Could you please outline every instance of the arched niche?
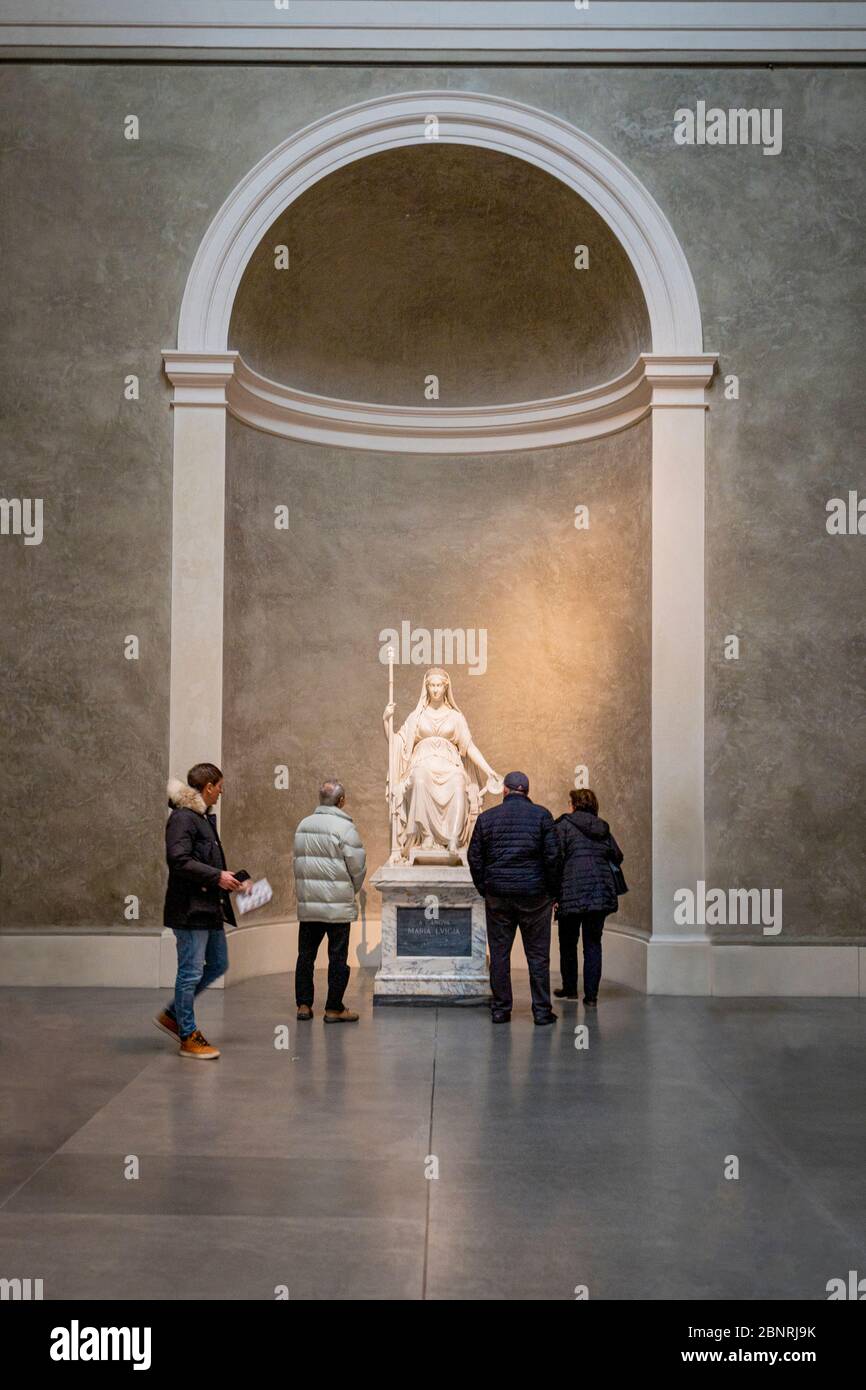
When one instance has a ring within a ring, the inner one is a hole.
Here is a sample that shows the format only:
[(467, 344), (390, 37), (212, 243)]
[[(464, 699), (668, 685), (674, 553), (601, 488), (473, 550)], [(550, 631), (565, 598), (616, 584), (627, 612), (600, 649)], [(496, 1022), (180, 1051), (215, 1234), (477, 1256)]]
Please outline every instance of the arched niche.
[[(484, 94), (429, 91), (367, 101), (334, 113), (294, 134), (263, 158), (233, 190), (211, 223), (193, 262), (179, 314), (178, 347), (164, 351), (165, 369), (174, 387), (174, 533), (170, 763), (180, 768), (221, 743), (225, 424), (227, 410), (254, 427), (291, 438), (358, 448), (449, 453), (508, 450), (600, 437), (652, 414), (652, 780), (653, 902), (651, 939), (635, 943), (634, 970), (648, 989), (701, 994), (710, 989), (705, 935), (676, 927), (673, 892), (702, 878), (704, 863), (704, 489), (706, 388), (714, 371), (715, 354), (704, 352), (697, 294), (682, 248), (662, 210), (630, 170), (595, 140), (562, 120), (525, 105)], [(533, 400), (447, 405), (345, 400), (269, 379), (245, 362), (228, 335), (240, 282), (262, 238), (292, 203), (319, 181), (356, 161), (429, 140), (484, 149), (525, 161), (567, 185), (601, 218), (627, 257), (646, 306), (651, 347), (611, 381)], [(186, 541), (192, 533), (200, 542), (193, 552)]]

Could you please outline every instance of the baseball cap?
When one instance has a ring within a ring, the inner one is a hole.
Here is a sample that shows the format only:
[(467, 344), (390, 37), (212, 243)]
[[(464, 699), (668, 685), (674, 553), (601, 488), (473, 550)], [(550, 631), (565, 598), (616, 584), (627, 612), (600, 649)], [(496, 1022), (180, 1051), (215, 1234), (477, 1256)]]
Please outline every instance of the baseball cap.
[(518, 771), (512, 771), (507, 774), (504, 779), (504, 787), (511, 791), (518, 791), (528, 794), (529, 790), (529, 780), (525, 773)]

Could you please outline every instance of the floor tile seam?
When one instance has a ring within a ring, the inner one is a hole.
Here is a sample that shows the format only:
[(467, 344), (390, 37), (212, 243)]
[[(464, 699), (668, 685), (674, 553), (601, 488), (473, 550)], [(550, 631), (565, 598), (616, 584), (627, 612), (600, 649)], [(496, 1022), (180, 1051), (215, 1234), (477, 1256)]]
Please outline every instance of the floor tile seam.
[(50, 1154), (15, 1188), (0, 1203), (0, 1213), (6, 1207), (7, 1203), (27, 1186), (37, 1176), (39, 1172), (61, 1152), (69, 1142), (129, 1088), (135, 1084), (149, 1067), (155, 1062), (156, 1058), (151, 1056), (134, 1075), (91, 1113), (84, 1122), (72, 1129)]
[[(430, 1085), (430, 1096), (427, 1156), (432, 1156), (434, 1152), (433, 1144), (434, 1126), (439, 1020), (439, 1007), (436, 1005), (434, 1015), (432, 1059)], [(428, 1266), (429, 1258), (431, 1205), (432, 1198), (431, 1180), (424, 1175), (427, 1186), (425, 1208), (425, 1231), (423, 1257), (421, 1292), (421, 1301), (426, 1301), (427, 1295)]]

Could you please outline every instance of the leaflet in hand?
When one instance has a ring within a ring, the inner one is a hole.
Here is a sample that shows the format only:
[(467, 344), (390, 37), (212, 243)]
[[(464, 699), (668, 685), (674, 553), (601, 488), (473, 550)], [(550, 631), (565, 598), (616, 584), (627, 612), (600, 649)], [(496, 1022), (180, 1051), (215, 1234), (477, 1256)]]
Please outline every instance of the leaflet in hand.
[(235, 906), (238, 913), (243, 915), (270, 902), (273, 896), (273, 891), (267, 879), (263, 878), (254, 882), (250, 892), (235, 895)]

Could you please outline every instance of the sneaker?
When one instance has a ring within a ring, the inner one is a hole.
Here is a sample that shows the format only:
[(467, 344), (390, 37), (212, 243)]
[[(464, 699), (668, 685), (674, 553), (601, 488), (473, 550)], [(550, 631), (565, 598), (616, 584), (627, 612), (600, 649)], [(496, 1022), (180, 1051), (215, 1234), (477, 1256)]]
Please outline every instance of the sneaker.
[(179, 1031), (176, 1018), (165, 1009), (152, 1019), (155, 1025), (174, 1039), (179, 1041)]
[(196, 1030), (193, 1034), (181, 1040), (179, 1052), (182, 1057), (187, 1057), (199, 1060), (206, 1060), (217, 1059), (220, 1055), (220, 1051), (208, 1043), (200, 1031)]
[(299, 1005), (297, 1009), (297, 1020), (306, 1021), (313, 1019), (313, 1011), (311, 1006), (307, 1005)]
[(344, 1008), (338, 1011), (326, 1009), (324, 1013), (324, 1022), (328, 1024), (333, 1023), (340, 1023), (355, 1022), (359, 1021), (359, 1014)]

